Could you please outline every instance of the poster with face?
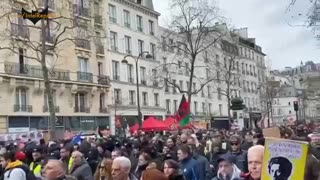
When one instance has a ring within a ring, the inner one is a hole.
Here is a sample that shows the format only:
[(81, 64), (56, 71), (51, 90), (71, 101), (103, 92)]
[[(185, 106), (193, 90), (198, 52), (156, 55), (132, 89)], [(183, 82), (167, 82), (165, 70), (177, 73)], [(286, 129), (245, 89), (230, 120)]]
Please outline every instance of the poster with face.
[(307, 142), (302, 142), (283, 139), (276, 139), (266, 138), (264, 155), (262, 171), (262, 180), (285, 180), (300, 179), (304, 179), (304, 172), (307, 154), (308, 146)]

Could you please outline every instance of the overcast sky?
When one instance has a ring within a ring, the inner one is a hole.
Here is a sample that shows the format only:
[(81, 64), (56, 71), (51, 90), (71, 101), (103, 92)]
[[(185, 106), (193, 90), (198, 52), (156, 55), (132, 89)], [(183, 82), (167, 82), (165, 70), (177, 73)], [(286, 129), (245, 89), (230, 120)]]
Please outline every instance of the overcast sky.
[[(261, 46), (263, 50), (271, 61), (271, 65), (272, 69), (282, 69), (287, 66), (295, 66), (299, 65), (301, 61), (307, 61), (311, 60), (320, 63), (320, 41), (315, 40), (313, 32), (308, 28), (299, 26), (305, 18), (310, 5), (308, 0), (296, 0), (296, 4), (290, 8), (290, 11), (286, 11), (291, 0), (220, 0), (218, 3), (221, 10), (221, 14), (227, 18), (227, 23), (231, 23), (237, 28), (248, 27), (249, 31), (249, 36), (256, 38), (257, 44)], [(153, 0), (155, 10), (162, 14), (158, 23), (164, 27), (169, 22), (168, 20), (170, 16), (169, 3), (170, 0)]]

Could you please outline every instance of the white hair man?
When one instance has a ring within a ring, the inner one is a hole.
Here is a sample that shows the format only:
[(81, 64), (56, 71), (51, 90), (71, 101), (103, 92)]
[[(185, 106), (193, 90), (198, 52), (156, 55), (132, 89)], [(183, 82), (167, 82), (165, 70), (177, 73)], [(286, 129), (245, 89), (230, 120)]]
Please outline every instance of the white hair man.
[(261, 178), (262, 167), (264, 151), (264, 146), (260, 145), (256, 145), (249, 148), (248, 153), (248, 169), (250, 174), (250, 178), (254, 180), (260, 180)]
[(131, 175), (130, 176), (131, 163), (129, 159), (123, 156), (119, 157), (117, 157), (113, 160), (112, 167), (112, 176), (113, 180), (136, 180), (138, 179)]

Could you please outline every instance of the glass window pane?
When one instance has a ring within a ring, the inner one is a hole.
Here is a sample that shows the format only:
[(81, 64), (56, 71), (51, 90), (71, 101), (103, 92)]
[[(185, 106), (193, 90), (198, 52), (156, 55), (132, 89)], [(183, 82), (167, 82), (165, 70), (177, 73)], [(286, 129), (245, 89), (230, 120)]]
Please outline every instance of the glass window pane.
[(28, 117), (9, 117), (9, 123), (8, 127), (11, 128), (21, 128), (23, 127), (28, 128), (29, 126), (29, 121)]
[(68, 129), (72, 130), (73, 131), (80, 131), (80, 117), (71, 117), (67, 119), (65, 119), (65, 128)]
[(95, 124), (94, 117), (81, 117), (80, 123), (80, 127), (81, 131), (94, 131), (96, 128)]
[(46, 117), (30, 117), (30, 128), (31, 132), (33, 130), (47, 130), (48, 128), (48, 118)]
[(109, 118), (107, 117), (96, 117), (96, 122), (95, 120), (96, 124), (96, 127), (99, 127), (101, 129), (109, 129)]

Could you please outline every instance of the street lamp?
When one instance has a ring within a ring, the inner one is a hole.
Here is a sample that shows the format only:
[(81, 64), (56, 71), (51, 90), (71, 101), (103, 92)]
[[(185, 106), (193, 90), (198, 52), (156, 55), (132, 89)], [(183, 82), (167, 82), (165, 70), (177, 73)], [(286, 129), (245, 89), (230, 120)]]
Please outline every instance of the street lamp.
[(133, 59), (134, 59), (136, 68), (136, 80), (137, 96), (137, 104), (138, 118), (138, 122), (140, 128), (142, 124), (142, 115), (140, 107), (140, 101), (139, 86), (139, 82), (138, 67), (139, 69), (138, 63), (139, 59), (143, 57), (144, 54), (146, 54), (145, 58), (152, 58), (153, 56), (148, 53), (150, 52), (146, 51), (142, 51), (144, 52), (140, 52), (137, 58), (133, 57), (135, 56), (130, 55), (126, 55), (121, 62), (127, 64), (128, 64), (128, 62), (127, 58), (130, 57)]

